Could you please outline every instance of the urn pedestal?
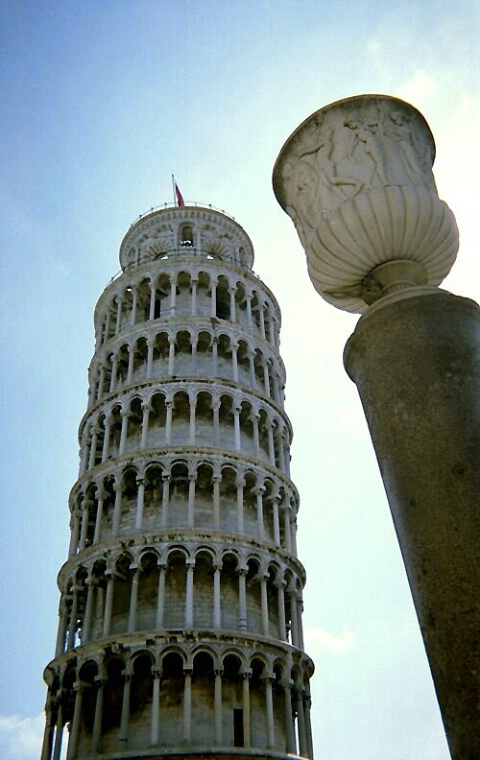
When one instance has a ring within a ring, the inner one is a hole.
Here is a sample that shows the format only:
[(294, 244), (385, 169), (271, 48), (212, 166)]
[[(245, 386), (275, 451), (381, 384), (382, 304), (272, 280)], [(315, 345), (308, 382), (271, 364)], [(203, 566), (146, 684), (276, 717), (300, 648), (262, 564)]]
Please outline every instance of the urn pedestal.
[(453, 760), (473, 760), (480, 757), (479, 650), (480, 525), (478, 459), (480, 433), (480, 309), (474, 302), (454, 296), (437, 288), (456, 260), (458, 233), (453, 213), (438, 197), (432, 172), (435, 147), (431, 131), (421, 114), (409, 104), (387, 96), (365, 95), (337, 102), (310, 116), (287, 140), (275, 164), (273, 182), (277, 200), (293, 220), (306, 254), (309, 274), (318, 293), (338, 308), (363, 314), (345, 349), (345, 366), (361, 397), (391, 510), (430, 665)]

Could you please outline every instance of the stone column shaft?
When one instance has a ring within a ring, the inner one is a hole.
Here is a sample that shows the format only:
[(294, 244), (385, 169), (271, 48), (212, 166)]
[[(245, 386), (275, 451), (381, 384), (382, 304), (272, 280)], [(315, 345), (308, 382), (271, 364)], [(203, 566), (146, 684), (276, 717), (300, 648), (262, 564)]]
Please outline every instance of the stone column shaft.
[(242, 698), (243, 710), (244, 745), (248, 748), (251, 743), (251, 727), (250, 704), (250, 677), (251, 673), (244, 673), (243, 678)]
[(452, 755), (456, 759), (480, 756), (480, 717), (478, 703), (480, 663), (478, 590), (480, 586), (480, 477), (478, 467), (480, 419), (480, 310), (474, 302), (439, 291), (435, 294), (406, 298), (374, 309), (360, 320), (346, 347), (345, 365), (360, 394), (389, 502), (432, 672)]
[(184, 701), (183, 705), (184, 709), (183, 718), (183, 736), (185, 744), (189, 744), (191, 739), (191, 681), (192, 677), (190, 671), (184, 671)]

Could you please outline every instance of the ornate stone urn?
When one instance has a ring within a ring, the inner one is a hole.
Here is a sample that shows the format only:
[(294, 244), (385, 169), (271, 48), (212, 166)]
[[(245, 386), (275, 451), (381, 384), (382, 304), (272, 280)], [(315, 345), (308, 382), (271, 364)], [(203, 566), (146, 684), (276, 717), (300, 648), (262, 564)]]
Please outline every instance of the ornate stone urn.
[(458, 251), (458, 232), (454, 217), (447, 205), (439, 199), (432, 171), (435, 149), (434, 139), (424, 117), (407, 102), (385, 95), (361, 95), (336, 102), (321, 109), (305, 120), (286, 141), (275, 164), (273, 176), (274, 191), (280, 204), (292, 219), (306, 253), (309, 274), (315, 288), (324, 299), (343, 310), (362, 313), (366, 307), (381, 298), (412, 286), (437, 286), (449, 272)]

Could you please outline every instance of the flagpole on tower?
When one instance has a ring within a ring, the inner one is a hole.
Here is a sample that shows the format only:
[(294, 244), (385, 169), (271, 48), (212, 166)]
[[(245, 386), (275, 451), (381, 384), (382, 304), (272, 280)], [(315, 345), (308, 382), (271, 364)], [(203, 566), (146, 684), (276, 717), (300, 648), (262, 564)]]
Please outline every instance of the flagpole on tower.
[(185, 204), (183, 197), (178, 186), (176, 182), (173, 173), (172, 176), (172, 184), (174, 200), (174, 205), (182, 208)]

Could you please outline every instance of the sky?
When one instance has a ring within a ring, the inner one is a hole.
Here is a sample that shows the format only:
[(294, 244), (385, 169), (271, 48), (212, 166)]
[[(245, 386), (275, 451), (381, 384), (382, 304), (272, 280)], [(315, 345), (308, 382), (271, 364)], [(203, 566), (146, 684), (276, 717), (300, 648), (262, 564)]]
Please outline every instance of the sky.
[(73, 1), (0, 0), (1, 173), (2, 255), (1, 347), (2, 403), (0, 543), (3, 559), (0, 626), (0, 760), (37, 760), (40, 752), (46, 691), (41, 674), (54, 653), (58, 606), (57, 573), (68, 555), (68, 494), (78, 475), (78, 425), (87, 405), (87, 368), (94, 349), (93, 312), (97, 298), (119, 268), (118, 247), (129, 226), (145, 209), (172, 201), (171, 176), (173, 172), (186, 202), (210, 203), (232, 215), (249, 233), (256, 251), (254, 270), (277, 296), (283, 313), (281, 352), (287, 371), (286, 410), (294, 427), (292, 477), (302, 496), (297, 550), (307, 572), (304, 619), (306, 649), (317, 665), (312, 683), (314, 748), (318, 760), (449, 760), (435, 694), (389, 510), (357, 392), (343, 369), (341, 352), (358, 319), (323, 302), (309, 282), (303, 251), (291, 222), (276, 202), (271, 185), (272, 166), (284, 141), (306, 116), (334, 100), (362, 93), (384, 93), (407, 99), (424, 114), (436, 138), (437, 156), (434, 168), (439, 193), (456, 214), (461, 236), (459, 257), (443, 287), (478, 301), (480, 268), (474, 236), (478, 182), (478, 5), (472, 0), (389, 3), (372, 0), (221, 0), (133, 0)]

